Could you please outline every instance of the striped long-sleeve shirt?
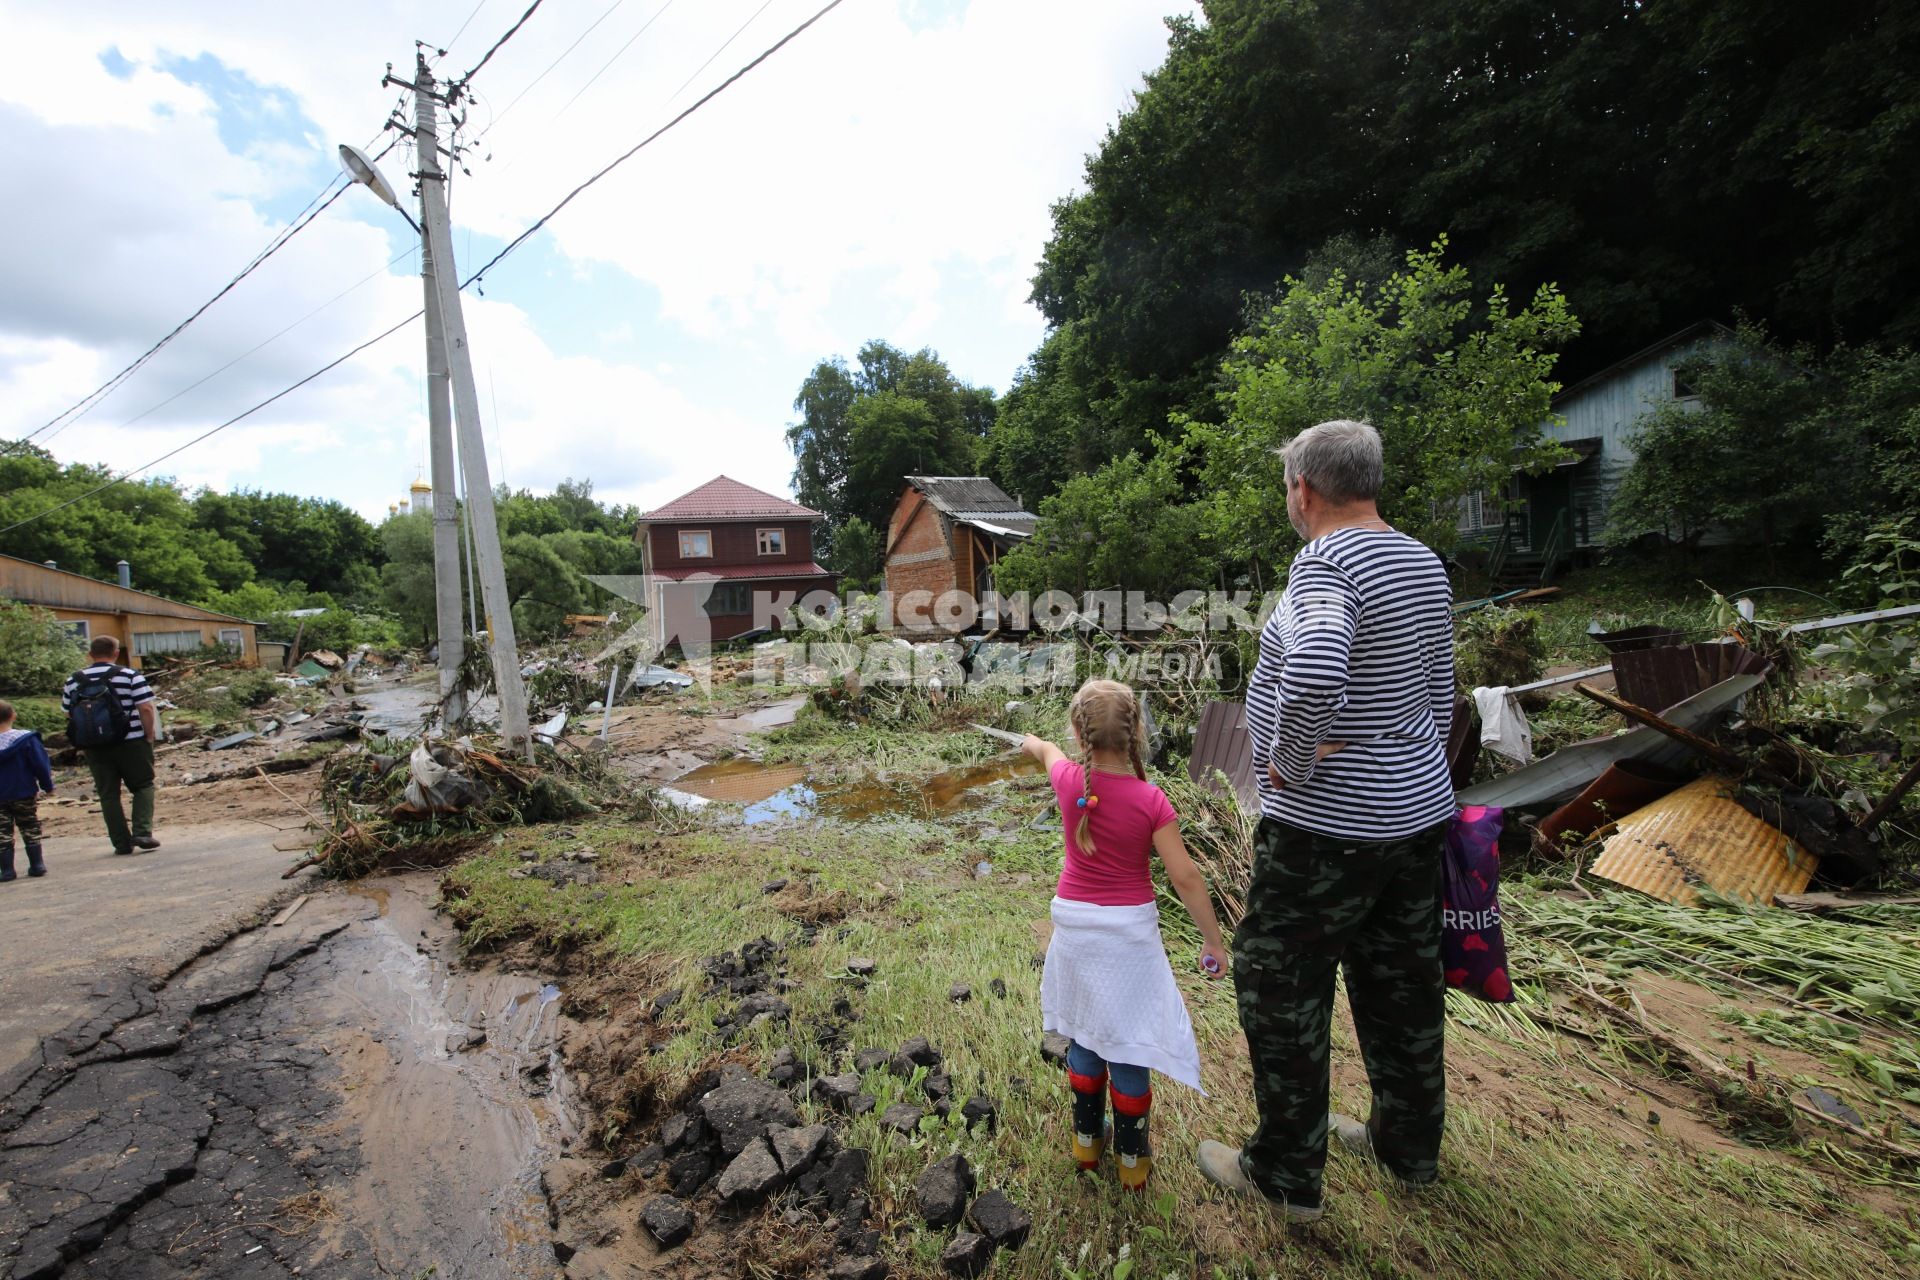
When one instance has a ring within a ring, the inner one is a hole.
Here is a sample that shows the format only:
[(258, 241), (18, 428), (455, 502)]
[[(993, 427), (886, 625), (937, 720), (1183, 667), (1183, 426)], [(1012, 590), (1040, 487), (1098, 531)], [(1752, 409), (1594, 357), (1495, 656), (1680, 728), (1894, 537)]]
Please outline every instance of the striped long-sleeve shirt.
[[(1294, 826), (1338, 838), (1377, 841), (1399, 839), (1452, 816), (1456, 803), (1443, 753), (1455, 690), (1449, 584), (1438, 556), (1401, 532), (1344, 528), (1309, 542), (1293, 561), (1282, 601), (1262, 631), (1259, 657), (1249, 684), (1245, 705), (1263, 814)], [(1320, 744), (1345, 743), (1341, 751), (1316, 759)], [(1275, 788), (1266, 774), (1270, 762), (1285, 785)]]

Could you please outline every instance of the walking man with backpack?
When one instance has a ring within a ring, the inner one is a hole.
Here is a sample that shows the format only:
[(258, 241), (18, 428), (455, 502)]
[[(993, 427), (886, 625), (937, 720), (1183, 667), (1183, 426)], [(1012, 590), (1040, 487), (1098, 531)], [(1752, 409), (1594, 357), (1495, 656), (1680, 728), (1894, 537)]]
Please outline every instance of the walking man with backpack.
[[(62, 700), (69, 717), (69, 740), (86, 755), (115, 855), (160, 848), (160, 842), (151, 835), (155, 797), (154, 742), (158, 735), (158, 718), (152, 691), (141, 674), (118, 663), (121, 647), (115, 637), (94, 638), (89, 650), (91, 664), (67, 678)], [(122, 806), (121, 786), (131, 794), (131, 826)]]

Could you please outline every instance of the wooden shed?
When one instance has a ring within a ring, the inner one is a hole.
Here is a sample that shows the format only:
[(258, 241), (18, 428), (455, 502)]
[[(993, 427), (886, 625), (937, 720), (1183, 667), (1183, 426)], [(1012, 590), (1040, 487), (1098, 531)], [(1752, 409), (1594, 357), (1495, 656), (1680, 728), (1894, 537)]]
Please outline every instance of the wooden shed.
[(985, 477), (908, 476), (889, 524), (885, 562), (886, 589), (893, 596), (893, 626), (907, 630), (937, 630), (921, 602), (956, 590), (968, 594), (976, 604), (976, 621), (991, 630), (995, 620), (991, 607), (981, 607), (996, 589), (994, 574), (1000, 554), (1031, 537), (1039, 518)]
[(99, 636), (111, 635), (122, 641), (128, 665), (141, 667), (143, 658), (221, 647), (231, 650), (246, 665), (258, 665), (257, 623), (68, 571), (0, 554), (0, 596), (48, 610), (84, 644)]

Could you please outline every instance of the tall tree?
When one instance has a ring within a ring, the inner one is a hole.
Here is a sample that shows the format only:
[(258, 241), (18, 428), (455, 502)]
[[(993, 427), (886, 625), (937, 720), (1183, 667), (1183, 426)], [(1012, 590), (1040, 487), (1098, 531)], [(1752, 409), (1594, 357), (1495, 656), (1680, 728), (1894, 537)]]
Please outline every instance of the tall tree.
[(861, 347), (854, 370), (840, 356), (820, 361), (803, 382), (793, 405), (802, 418), (787, 428), (787, 440), (796, 457), (794, 482), (797, 499), (829, 517), (820, 547), (830, 554), (835, 536), (853, 518), (884, 531), (906, 474), (970, 474), (977, 468), (983, 441), (993, 426), (997, 404), (992, 389), (971, 386), (957, 379), (936, 352), (928, 348), (909, 354), (877, 338)]

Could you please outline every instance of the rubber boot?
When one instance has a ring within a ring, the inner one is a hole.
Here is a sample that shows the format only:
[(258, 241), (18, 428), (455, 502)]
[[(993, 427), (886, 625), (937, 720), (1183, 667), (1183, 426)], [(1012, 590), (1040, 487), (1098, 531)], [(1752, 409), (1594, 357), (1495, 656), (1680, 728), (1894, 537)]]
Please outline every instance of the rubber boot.
[(1120, 1182), (1123, 1188), (1130, 1191), (1144, 1191), (1151, 1171), (1152, 1158), (1149, 1138), (1149, 1121), (1152, 1099), (1151, 1090), (1140, 1096), (1122, 1094), (1116, 1088), (1111, 1094), (1114, 1112), (1114, 1146)]
[(0, 851), (0, 882), (12, 881), (17, 879), (15, 868), (15, 853), (13, 844), (9, 841)]
[[(28, 861), (28, 876), (37, 878), (45, 875), (47, 871), (43, 858), (42, 845), (29, 843), (24, 846)], [(10, 853), (7, 859), (7, 869), (10, 874), (12, 859)]]
[(1068, 1076), (1073, 1094), (1072, 1154), (1082, 1170), (1094, 1170), (1097, 1166), (1106, 1146), (1107, 1130), (1105, 1117), (1108, 1076), (1104, 1071), (1098, 1076), (1087, 1076), (1068, 1070)]

